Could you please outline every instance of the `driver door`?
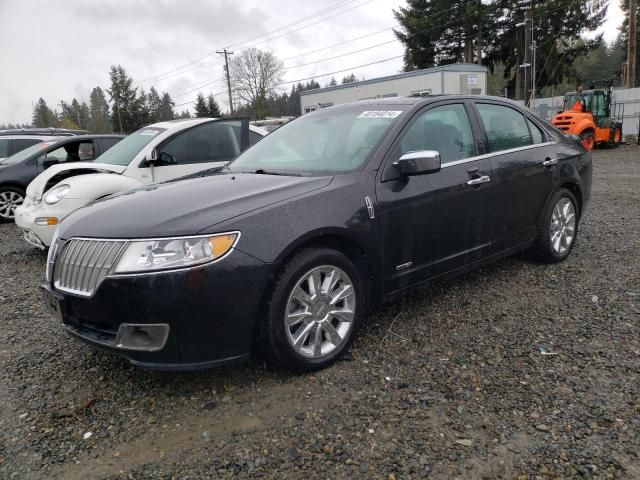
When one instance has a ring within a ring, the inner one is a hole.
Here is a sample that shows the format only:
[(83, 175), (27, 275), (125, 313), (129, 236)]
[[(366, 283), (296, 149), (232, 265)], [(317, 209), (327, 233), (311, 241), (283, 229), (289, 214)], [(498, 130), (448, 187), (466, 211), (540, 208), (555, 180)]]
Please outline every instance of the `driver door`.
[(153, 167), (152, 177), (154, 182), (161, 182), (177, 178), (204, 170), (224, 165), (235, 158), (249, 146), (249, 123), (245, 120), (219, 120), (205, 123), (178, 133), (157, 147), (157, 159)]
[[(491, 160), (480, 156), (482, 147), (476, 141), (478, 129), (471, 121), (470, 108), (461, 101), (428, 107), (417, 115), (402, 133), (387, 162), (377, 193), (384, 247), (383, 266), (386, 292), (393, 292), (429, 279), (443, 275), (480, 259), (489, 251), (489, 228), (487, 223), (492, 179)], [(442, 164), (440, 172), (408, 177), (399, 176), (392, 164), (407, 152), (433, 149), (439, 152)]]

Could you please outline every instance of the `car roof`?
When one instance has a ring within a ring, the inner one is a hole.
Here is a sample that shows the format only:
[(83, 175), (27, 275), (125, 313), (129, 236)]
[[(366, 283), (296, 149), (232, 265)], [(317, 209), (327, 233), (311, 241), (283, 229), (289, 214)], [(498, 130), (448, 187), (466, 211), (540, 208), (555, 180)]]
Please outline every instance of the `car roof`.
[(10, 134), (4, 134), (0, 136), (1, 139), (7, 139), (11, 140), (18, 139), (37, 139), (45, 141), (46, 140), (55, 140), (61, 138), (68, 138), (65, 136), (61, 136), (57, 135), (55, 136), (49, 135), (45, 135), (31, 134), (26, 135), (17, 134), (19, 135)]
[(77, 130), (51, 127), (47, 128), (42, 128), (35, 127), (31, 128), (24, 128), (6, 129), (0, 130), (0, 136), (13, 135), (20, 135), (18, 136), (27, 135), (50, 136), (65, 136), (86, 134), (90, 133), (86, 130)]
[(368, 108), (377, 107), (388, 108), (394, 106), (412, 106), (416, 109), (420, 108), (431, 103), (450, 100), (467, 100), (480, 101), (485, 100), (498, 102), (522, 109), (523, 105), (513, 100), (502, 97), (483, 95), (472, 95), (451, 94), (447, 95), (412, 96), (408, 97), (397, 97), (363, 100), (336, 105), (326, 109), (338, 109), (344, 106), (364, 105)]

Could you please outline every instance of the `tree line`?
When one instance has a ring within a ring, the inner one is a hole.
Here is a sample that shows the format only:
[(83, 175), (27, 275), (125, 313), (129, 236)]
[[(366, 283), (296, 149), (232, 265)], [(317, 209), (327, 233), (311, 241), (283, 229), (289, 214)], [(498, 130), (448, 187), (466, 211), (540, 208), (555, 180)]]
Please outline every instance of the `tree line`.
[[(511, 96), (517, 95), (522, 81), (521, 66), (525, 58), (525, 28), (531, 28), (529, 23), (523, 25), (527, 10), (531, 8), (537, 49), (537, 85), (549, 87), (609, 78), (619, 76), (624, 58), (620, 53), (626, 50), (626, 19), (619, 37), (612, 45), (606, 45), (601, 36), (591, 39), (583, 38), (583, 32), (596, 30), (604, 22), (609, 0), (540, 0), (525, 2), (518, 0), (407, 0), (406, 6), (393, 11), (399, 26), (394, 33), (405, 47), (404, 70), (408, 71), (459, 62), (483, 64), (488, 67), (491, 73), (499, 72)], [(627, 0), (619, 0), (628, 19)], [(606, 66), (603, 71), (598, 65)]]

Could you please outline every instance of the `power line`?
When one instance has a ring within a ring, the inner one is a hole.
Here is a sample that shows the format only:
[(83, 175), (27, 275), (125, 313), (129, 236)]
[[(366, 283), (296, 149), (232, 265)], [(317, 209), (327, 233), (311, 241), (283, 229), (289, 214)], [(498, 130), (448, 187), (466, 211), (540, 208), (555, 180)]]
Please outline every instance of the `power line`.
[(307, 28), (325, 21), (329, 19), (343, 14), (360, 7), (365, 5), (374, 1), (375, 0), (367, 0), (367, 1), (343, 11), (339, 12), (335, 14), (324, 18), (316, 22), (305, 25), (293, 30), (289, 31), (277, 36), (269, 38), (263, 41), (255, 43), (249, 46), (260, 45), (291, 34), (303, 29)]
[(340, 8), (359, 0), (342, 0), (338, 2), (305, 17), (296, 20), (290, 23), (277, 28), (271, 31), (256, 36), (246, 40), (229, 45), (225, 48), (231, 48), (240, 46), (245, 44), (288, 28), (297, 24), (306, 22), (306, 21), (329, 12)]
[[(336, 9), (359, 0), (341, 0), (335, 4), (305, 17), (304, 17), (271, 32), (254, 37), (251, 39), (228, 46), (227, 48), (237, 45), (241, 45), (283, 29), (322, 14)], [(157, 79), (171, 73), (176, 72), (192, 65), (196, 64), (209, 57), (215, 54), (215, 50), (204, 55), (172, 69), (136, 82), (136, 86), (143, 83)], [(341, 13), (346, 13), (347, 10)]]
[(282, 59), (282, 61), (285, 61), (315, 53), (316, 53), (349, 43), (358, 40), (370, 37), (393, 29), (395, 27), (390, 27), (378, 31), (354, 38), (328, 46), (319, 49), (306, 52), (292, 56)]
[(213, 84), (218, 81), (222, 80), (226, 77), (224, 75), (205, 83), (191, 89), (172, 96), (173, 98), (183, 96), (205, 87)]

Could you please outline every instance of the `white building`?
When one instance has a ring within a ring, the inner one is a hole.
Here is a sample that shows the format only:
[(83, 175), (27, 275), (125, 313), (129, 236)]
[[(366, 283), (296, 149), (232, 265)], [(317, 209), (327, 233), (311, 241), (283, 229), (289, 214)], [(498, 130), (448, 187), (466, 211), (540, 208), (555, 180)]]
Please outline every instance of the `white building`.
[(420, 94), (424, 95), (433, 94), (486, 94), (487, 88), (487, 68), (476, 64), (453, 64), (441, 66), (346, 84), (301, 92), (301, 113), (305, 113), (334, 105), (363, 100)]

